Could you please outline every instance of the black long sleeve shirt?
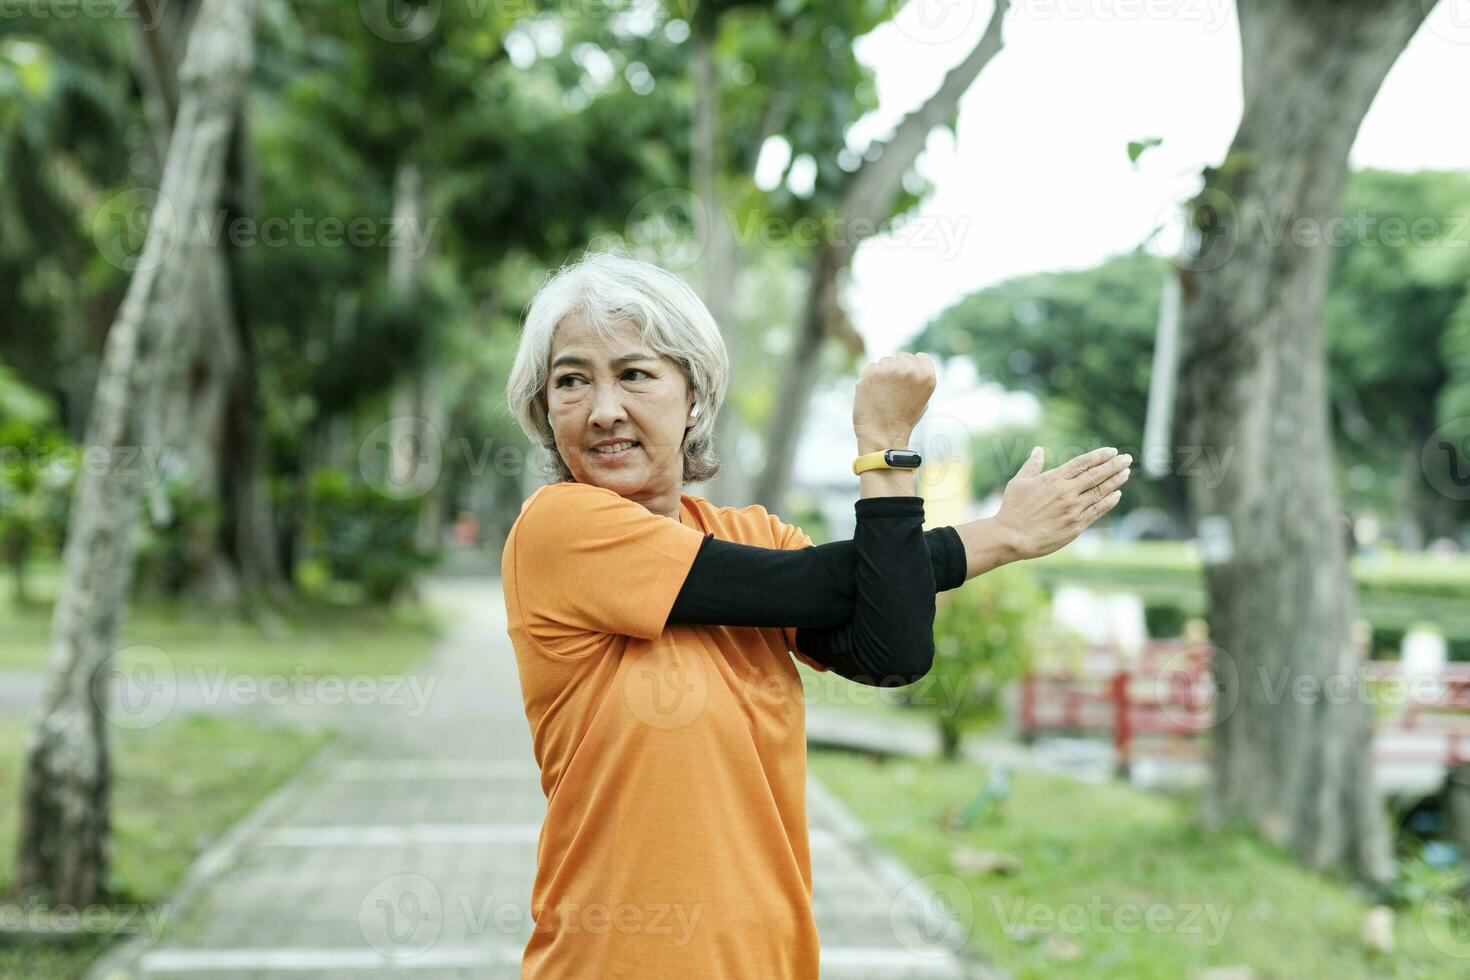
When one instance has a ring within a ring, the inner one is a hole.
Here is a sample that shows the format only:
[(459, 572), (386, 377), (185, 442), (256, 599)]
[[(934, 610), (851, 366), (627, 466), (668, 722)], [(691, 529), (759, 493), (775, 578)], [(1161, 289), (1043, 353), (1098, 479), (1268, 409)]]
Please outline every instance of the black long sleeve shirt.
[(765, 627), (796, 627), (797, 647), (802, 653), (845, 678), (873, 687), (901, 686), (919, 680), (933, 664), (934, 593), (958, 587), (965, 581), (966, 561), (962, 540), (952, 526), (923, 532), (923, 498), (918, 496), (860, 498), (854, 505), (857, 518), (854, 539), (795, 550), (768, 549), (737, 544), (707, 534), (669, 615), (670, 623)]

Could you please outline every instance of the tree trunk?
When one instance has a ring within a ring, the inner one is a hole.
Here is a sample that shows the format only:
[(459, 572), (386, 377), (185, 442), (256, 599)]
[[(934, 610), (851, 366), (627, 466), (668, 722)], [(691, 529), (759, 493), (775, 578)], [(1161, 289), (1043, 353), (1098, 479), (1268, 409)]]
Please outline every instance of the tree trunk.
[[(238, 362), (225, 411), (221, 487), (224, 522), (221, 552), (238, 571), (243, 593), (249, 600), (261, 595), (282, 606), (294, 602), (294, 594), (281, 551), (281, 534), (270, 491), (271, 465), (254, 332), (245, 291), (241, 286), (240, 250), (226, 249), (231, 327), (236, 331), (231, 341)], [(228, 173), (233, 189), (233, 209), (245, 214), (255, 214), (255, 178), (251, 164), (248, 113), (242, 111), (237, 120)]]
[[(424, 513), (437, 507), (437, 486), (424, 487), (423, 458), (425, 447), (442, 446), (443, 434), (438, 425), (446, 414), (433, 387), (439, 382), (434, 365), (436, 351), (432, 336), (425, 338), (422, 347), (422, 361), (408, 368), (397, 380), (390, 396), (391, 428), (386, 485), (391, 493), (420, 498), (420, 519), (415, 536), (420, 545), (431, 535), (437, 540), (441, 527)], [(395, 228), (424, 228), (427, 214), (423, 175), (415, 165), (403, 164), (396, 173), (393, 224)], [(415, 302), (420, 292), (429, 254), (415, 254), (405, 235), (389, 256), (389, 281), (397, 300), (407, 305)]]
[(854, 229), (875, 228), (888, 220), (902, 189), (902, 178), (916, 160), (933, 128), (956, 114), (961, 97), (1001, 49), (1003, 19), (1010, 3), (997, 0), (988, 27), (965, 60), (947, 73), (939, 89), (924, 104), (904, 118), (876, 156), (866, 153), (864, 163), (853, 173), (842, 195), (840, 214), (846, 233), (836, 242), (822, 242), (814, 255), (802, 321), (778, 385), (777, 401), (767, 427), (765, 465), (753, 488), (753, 499), (775, 513), (783, 507), (799, 438), (813, 393), (820, 379), (822, 341), (827, 335), (842, 337), (855, 355), (862, 352), (862, 339), (851, 327), (840, 303), (839, 286), (863, 237)]
[(794, 466), (797, 444), (810, 408), (811, 394), (820, 377), (822, 345), (829, 334), (829, 318), (842, 316), (838, 292), (840, 259), (835, 249), (826, 243), (819, 245), (811, 261), (808, 287), (793, 347), (786, 356), (766, 439), (766, 461), (754, 488), (754, 500), (773, 513), (781, 513)]
[[(690, 68), (694, 91), (692, 114), (692, 186), (701, 214), (695, 218), (702, 222), (699, 277), (703, 299), (723, 334), (733, 377), (740, 377), (739, 370), (747, 345), (736, 304), (737, 281), (742, 263), (721, 181), (726, 165), (722, 151), (724, 143), (720, 109), (721, 87), (715, 52), (717, 22), (709, 22), (696, 39)], [(741, 464), (739, 444), (743, 428), (736, 406), (728, 397), (715, 420), (713, 443), (722, 459), (722, 469), (705, 490), (710, 499), (719, 504), (737, 506), (747, 501), (749, 479)]]
[[(183, 447), (175, 466), (188, 476), (188, 495), (200, 516), (177, 532), (190, 536), (184, 592), (215, 607), (238, 607), (243, 582), (226, 529), (232, 527), (225, 472), (231, 468), (228, 417), (241, 360), (239, 307), (230, 246), (220, 243), (200, 254), (190, 317), (202, 326), (186, 335), (182, 344), (165, 355), (179, 359), (179, 366), (163, 373), (179, 383), (154, 395), (164, 400), (164, 407), (150, 410), (150, 416), (167, 427), (158, 444)], [(140, 20), (135, 31), (136, 73), (144, 99), (160, 180), (178, 108), (180, 59), (175, 45), (165, 30), (145, 28)], [(219, 203), (220, 223), (248, 210), (244, 206), (248, 146), (244, 112), (239, 113), (232, 128), (225, 186)], [(152, 486), (147, 508), (154, 524), (165, 525), (175, 520), (162, 481)], [(175, 18), (183, 17), (185, 4), (172, 13)]]
[(1456, 765), (1448, 769), (1444, 786), (1444, 794), (1447, 829), (1449, 839), (1463, 850), (1470, 851), (1470, 766)]
[(248, 323), (237, 322), (241, 355), (237, 385), (233, 390), (227, 418), (224, 484), (227, 489), (226, 511), (231, 517), (227, 532), (232, 534), (232, 549), (246, 595), (262, 594), (280, 604), (292, 601), (292, 592), (281, 553), (279, 531), (269, 491), (270, 459), (264, 423), (264, 407), (260, 402), (254, 339)]
[(425, 554), (435, 552), (442, 546), (444, 538), (445, 510), (448, 490), (444, 454), (447, 449), (448, 429), (450, 418), (449, 408), (444, 398), (447, 381), (436, 357), (430, 356), (418, 370), (419, 417), (428, 429), (420, 445), (439, 446), (440, 458), (437, 477), (422, 498), (416, 527), (415, 540), (416, 549)]
[(195, 24), (180, 81), (182, 96), (159, 195), (170, 207), (156, 210), (139, 265), (107, 341), (87, 433), (88, 450), (113, 461), (105, 474), (84, 470), (79, 476), (63, 559), (63, 579), (55, 612), (46, 686), (27, 739), (18, 863), (19, 888), (57, 903), (86, 904), (101, 898), (110, 861), (108, 746), (105, 713), (111, 691), (107, 660), (116, 650), (132, 570), (134, 532), (140, 509), (143, 470), (134, 451), (163, 452), (168, 447), (147, 445), (145, 433), (159, 429), (155, 420), (145, 418), (150, 391), (165, 383), (163, 354), (176, 343), (187, 311), (191, 276), (202, 249), (197, 222), (218, 202), (233, 121), (245, 90), (251, 58), (257, 0), (206, 0)]
[(954, 761), (959, 758), (963, 734), (960, 728), (948, 719), (941, 719), (939, 723), (939, 730), (941, 746), (941, 758), (947, 761)]
[(1185, 301), (1178, 440), (1186, 446), (1235, 451), (1217, 487), (1189, 477), (1190, 499), (1201, 530), (1217, 675), (1222, 683), (1212, 740), (1212, 784), (1204, 815), (1210, 826), (1242, 818), (1316, 868), (1345, 863), (1370, 882), (1384, 882), (1393, 871), (1384, 810), (1374, 786), (1371, 754), (1372, 710), (1361, 698), (1333, 696), (1361, 670), (1352, 631), (1358, 600), (1348, 569), (1328, 424), (1323, 309), (1331, 255), (1319, 232), (1340, 210), (1350, 147), (1382, 80), (1426, 14), (1421, 0), (1333, 3), (1322, 0), (1242, 0), (1240, 5), (1245, 109), (1228, 157), (1219, 169), (1207, 169), (1205, 189), (1195, 201), (1196, 226), (1208, 225), (1205, 241), (1184, 257)]

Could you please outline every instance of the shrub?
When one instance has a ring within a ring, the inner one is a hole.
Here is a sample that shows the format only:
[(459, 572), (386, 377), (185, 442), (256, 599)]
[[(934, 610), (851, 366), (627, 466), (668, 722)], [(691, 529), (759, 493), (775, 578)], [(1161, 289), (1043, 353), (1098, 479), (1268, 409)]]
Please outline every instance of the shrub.
[(154, 524), (147, 498), (153, 491), (145, 489), (141, 525), (136, 554), (135, 575), (137, 591), (141, 594), (172, 596), (182, 593), (190, 583), (200, 580), (217, 545), (211, 538), (217, 532), (220, 515), (220, 504), (195, 492), (195, 477), (186, 472), (165, 476), (163, 488), (167, 504), (168, 519), (164, 524)]
[(19, 452), (18, 460), (0, 467), (0, 558), (12, 578), (12, 592), (17, 602), (27, 602), (25, 578), (28, 563), (39, 549), (58, 550), (65, 537), (66, 522), (75, 481), (75, 471), (43, 461), (69, 447), (68, 441), (55, 419), (55, 414), (45, 396), (19, 379), (6, 365), (0, 363), (0, 445)]
[(307, 537), (314, 556), (336, 580), (361, 584), (369, 600), (391, 602), (417, 573), (437, 563), (440, 552), (420, 553), (415, 540), (420, 504), (418, 499), (394, 499), (379, 493), (368, 484), (337, 469), (322, 469), (312, 476), (307, 492), (312, 517)]
[(938, 597), (935, 625), (935, 657), (933, 667), (925, 677), (905, 690), (909, 704), (931, 713), (938, 724), (946, 757), (956, 755), (962, 733), (993, 723), (1001, 714), (1005, 687), (1022, 676), (1033, 651), (1062, 641), (1051, 629), (1046, 596), (1025, 568), (1014, 564), (990, 572)]
[(1164, 604), (1150, 604), (1145, 606), (1145, 622), (1148, 636), (1153, 639), (1172, 639), (1182, 636), (1185, 623), (1189, 617), (1186, 610), (1176, 605)]

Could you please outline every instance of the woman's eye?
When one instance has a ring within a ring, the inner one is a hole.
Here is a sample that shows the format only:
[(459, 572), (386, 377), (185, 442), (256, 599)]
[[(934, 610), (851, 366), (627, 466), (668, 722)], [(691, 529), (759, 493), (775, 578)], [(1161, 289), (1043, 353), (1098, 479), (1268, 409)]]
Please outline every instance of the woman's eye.
[(561, 388), (569, 387), (571, 382), (580, 380), (579, 376), (571, 375), (564, 375), (559, 378), (556, 383), (556, 387)]
[(624, 373), (623, 377), (627, 378), (631, 375), (640, 375), (641, 377), (631, 379), (634, 380), (642, 380), (647, 378), (650, 376), (646, 372), (640, 369), (630, 369)]

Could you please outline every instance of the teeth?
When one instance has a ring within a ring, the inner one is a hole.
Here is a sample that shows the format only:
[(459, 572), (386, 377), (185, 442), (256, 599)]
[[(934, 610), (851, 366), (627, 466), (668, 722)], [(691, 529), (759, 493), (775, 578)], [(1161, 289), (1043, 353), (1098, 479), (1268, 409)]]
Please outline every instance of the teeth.
[(594, 447), (594, 452), (609, 453), (617, 452), (635, 445), (635, 443), (630, 441), (623, 442), (601, 447)]

